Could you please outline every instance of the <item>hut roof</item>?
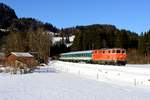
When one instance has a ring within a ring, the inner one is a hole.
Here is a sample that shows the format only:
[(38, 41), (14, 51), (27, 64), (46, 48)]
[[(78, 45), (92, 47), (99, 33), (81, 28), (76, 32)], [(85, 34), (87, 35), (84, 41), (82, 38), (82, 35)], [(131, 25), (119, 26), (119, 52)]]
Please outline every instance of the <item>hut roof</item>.
[(23, 52), (11, 52), (11, 54), (13, 54), (17, 56), (18, 57), (32, 57), (34, 56), (29, 53)]

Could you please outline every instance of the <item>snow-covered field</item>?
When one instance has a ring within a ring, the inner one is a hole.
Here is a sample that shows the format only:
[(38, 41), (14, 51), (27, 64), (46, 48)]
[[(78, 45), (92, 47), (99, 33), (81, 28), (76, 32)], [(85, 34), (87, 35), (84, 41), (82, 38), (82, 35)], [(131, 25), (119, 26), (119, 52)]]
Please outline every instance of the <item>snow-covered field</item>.
[(61, 72), (64, 72), (76, 74), (84, 77), (98, 80), (102, 81), (108, 81), (113, 82), (117, 84), (119, 83), (117, 82), (122, 82), (122, 84), (126, 84), (135, 85), (150, 85), (150, 65), (135, 65), (117, 66), (106, 65), (90, 64), (78, 63), (64, 62), (60, 61), (56, 61), (52, 63), (50, 67), (55, 69)]
[[(150, 87), (149, 85), (139, 84), (128, 84), (129, 82), (128, 81), (124, 82), (125, 79), (121, 81), (121, 78), (112, 78), (114, 77), (115, 77), (115, 73), (117, 73), (116, 77), (122, 77), (126, 78), (125, 76), (129, 74), (130, 77), (134, 77), (136, 78), (140, 77), (140, 79), (143, 78), (148, 75), (149, 77), (149, 65), (146, 66), (148, 67), (143, 68), (141, 67), (145, 65), (128, 65), (124, 67), (122, 67), (114, 68), (118, 66), (105, 66), (99, 65), (81, 64), (69, 63), (57, 61), (50, 63), (50, 66), (38, 69), (33, 73), (21, 75), (20, 74), (14, 75), (2, 73), (0, 75), (0, 100), (150, 100)], [(105, 72), (104, 77), (100, 76), (94, 76), (96, 72), (91, 73), (99, 68), (96, 67), (100, 67), (102, 72), (103, 71)], [(117, 79), (117, 82), (114, 82), (113, 79)], [(111, 73), (113, 77), (110, 77), (111, 75), (106, 75)], [(79, 71), (80, 68), (80, 73)], [(129, 69), (130, 71), (127, 70)], [(85, 70), (87, 71), (82, 71)], [(91, 74), (86, 74), (89, 73)]]

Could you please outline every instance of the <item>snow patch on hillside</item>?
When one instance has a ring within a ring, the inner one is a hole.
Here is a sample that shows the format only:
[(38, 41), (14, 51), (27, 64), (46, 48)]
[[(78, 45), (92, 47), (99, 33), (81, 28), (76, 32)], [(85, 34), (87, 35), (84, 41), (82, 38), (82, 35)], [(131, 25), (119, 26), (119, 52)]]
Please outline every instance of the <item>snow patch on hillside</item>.
[[(69, 37), (70, 43), (66, 43), (67, 47), (71, 46), (73, 41), (74, 41), (75, 36), (73, 35)], [(54, 44), (54, 43), (62, 41), (62, 37), (53, 37), (53, 42), (52, 40), (53, 44)], [(64, 40), (66, 40), (66, 37), (64, 37)]]

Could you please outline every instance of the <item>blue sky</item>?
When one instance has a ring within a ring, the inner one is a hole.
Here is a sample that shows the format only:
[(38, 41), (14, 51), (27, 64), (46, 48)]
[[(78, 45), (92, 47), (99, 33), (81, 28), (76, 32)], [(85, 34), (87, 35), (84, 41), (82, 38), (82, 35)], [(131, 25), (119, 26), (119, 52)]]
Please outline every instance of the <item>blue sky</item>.
[(44, 22), (48, 22), (59, 28), (63, 28), (70, 27), (78, 25), (100, 24), (110, 24), (114, 25), (118, 28), (121, 29), (125, 29), (140, 33), (143, 32), (148, 31), (150, 28), (150, 8), (149, 3), (150, 5), (150, 0), (0, 0), (2, 2), (8, 5), (14, 9), (18, 17), (32, 17)]

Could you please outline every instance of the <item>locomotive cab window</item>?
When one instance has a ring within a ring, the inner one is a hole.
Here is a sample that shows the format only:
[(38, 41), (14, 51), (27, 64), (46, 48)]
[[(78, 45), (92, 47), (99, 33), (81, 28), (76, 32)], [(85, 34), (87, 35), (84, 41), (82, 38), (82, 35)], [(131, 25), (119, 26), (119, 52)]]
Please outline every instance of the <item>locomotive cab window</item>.
[(126, 53), (125, 50), (122, 50), (122, 53)]
[(105, 53), (105, 51), (102, 52)]
[(112, 53), (115, 53), (115, 50), (112, 50)]
[(117, 53), (120, 53), (120, 50), (117, 50)]

